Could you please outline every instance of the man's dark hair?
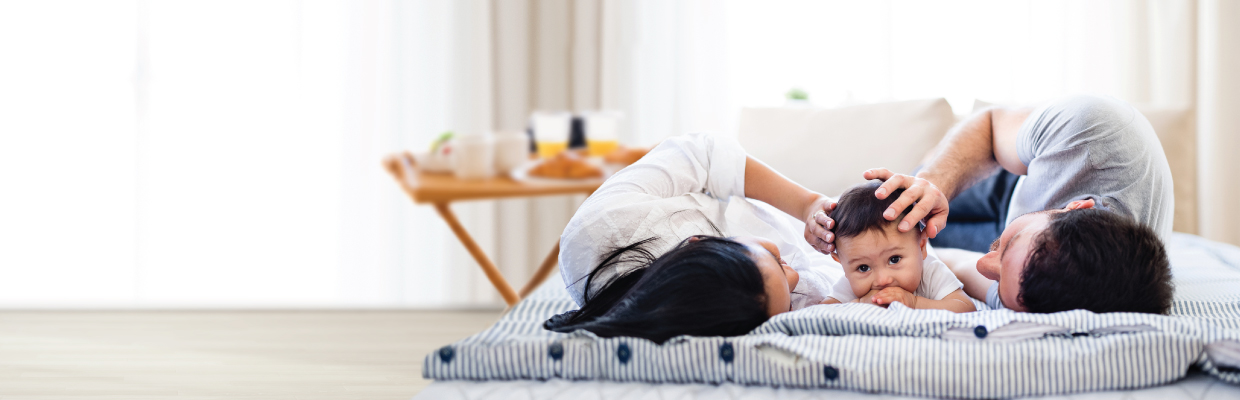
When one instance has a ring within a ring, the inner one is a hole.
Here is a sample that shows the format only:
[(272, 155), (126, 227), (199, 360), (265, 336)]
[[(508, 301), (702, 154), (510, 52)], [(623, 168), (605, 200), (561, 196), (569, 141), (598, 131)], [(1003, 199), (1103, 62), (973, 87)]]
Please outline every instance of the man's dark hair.
[(855, 186), (842, 193), (837, 202), (837, 206), (830, 216), (835, 222), (833, 232), (837, 238), (848, 238), (860, 235), (870, 230), (881, 230), (886, 225), (896, 223), (913, 209), (912, 205), (903, 210), (895, 221), (888, 221), (883, 216), (883, 212), (905, 191), (899, 188), (882, 200), (876, 198), (874, 192), (880, 187), (883, 182), (878, 180), (872, 180)]
[(1035, 238), (1032, 249), (1021, 277), (1019, 299), (1028, 311), (1042, 313), (1081, 309), (1097, 312), (1134, 312), (1166, 314), (1170, 308), (1173, 292), (1169, 261), (1162, 242), (1153, 230), (1129, 217), (1097, 209), (1085, 209), (1052, 214), (1048, 228)]

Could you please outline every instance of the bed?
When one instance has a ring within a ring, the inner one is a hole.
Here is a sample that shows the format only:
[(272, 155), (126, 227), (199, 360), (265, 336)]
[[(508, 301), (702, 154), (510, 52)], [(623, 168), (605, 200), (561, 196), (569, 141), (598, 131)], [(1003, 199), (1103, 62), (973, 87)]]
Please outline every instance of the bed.
[[(429, 354), (424, 361), (424, 376), (435, 381), (416, 398), (482, 399), (521, 398), (607, 399), (822, 398), (897, 398), (901, 396), (972, 398), (1028, 397), (1139, 399), (1240, 397), (1240, 291), (1240, 249), (1179, 232), (1168, 240), (1177, 289), (1172, 316), (1145, 320), (1140, 317), (1106, 316), (1098, 318), (1080, 312), (1021, 320), (999, 312), (985, 311), (962, 317), (859, 308), (835, 307), (784, 314), (742, 338), (689, 338), (665, 347), (622, 339), (599, 340), (583, 333), (566, 336), (543, 331), (539, 324), (549, 316), (573, 307), (559, 281), (551, 281), (509, 312), (493, 328)], [(824, 193), (837, 193), (861, 180), (859, 176), (824, 174), (819, 171), (860, 171), (880, 164), (894, 170), (911, 171), (958, 118), (944, 99), (928, 99), (837, 108), (767, 108), (742, 110), (736, 135), (745, 150), (798, 182)], [(1184, 110), (1142, 109), (1162, 140), (1176, 184), (1175, 231), (1197, 231), (1194, 136)], [(918, 369), (927, 373), (881, 374), (852, 360), (821, 356), (829, 352), (886, 351), (887, 361), (900, 359), (890, 347), (913, 349), (924, 346), (939, 352), (906, 359), (919, 360), (955, 357), (962, 348), (987, 361), (924, 362)], [(1041, 365), (1030, 359), (1008, 363), (976, 349), (1003, 349), (1002, 340), (1028, 343), (1006, 355), (1035, 357), (1048, 366), (1060, 366), (1054, 355), (1079, 362), (1067, 368), (1035, 370), (1021, 366)], [(852, 151), (821, 157), (821, 151), (847, 141)], [(1139, 354), (1174, 354), (1174, 359), (1150, 361)], [(997, 374), (977, 370), (978, 365), (1010, 368)], [(987, 382), (981, 389), (974, 388), (980, 375)], [(1032, 345), (1037, 342), (1058, 341), (1060, 345)], [(900, 141), (897, 149), (882, 144)], [(977, 339), (980, 326), (987, 339)], [(1232, 363), (1221, 367), (1215, 359)]]
[[(1145, 316), (1134, 314), (1096, 314), (1078, 311), (1041, 316), (990, 310), (965, 315), (873, 307), (867, 305), (814, 307), (778, 316), (746, 336), (734, 338), (678, 338), (662, 346), (632, 338), (599, 339), (585, 332), (566, 334), (547, 332), (539, 326), (549, 316), (574, 307), (563, 288), (551, 281), (510, 311), (490, 329), (440, 349), (424, 359), (424, 376), (437, 380), (416, 397), (420, 399), (561, 398), (631, 399), (648, 398), (810, 398), (830, 393), (835, 398), (889, 398), (900, 396), (976, 398), (1057, 396), (1071, 398), (1240, 398), (1240, 285), (1240, 248), (1177, 232), (1168, 242), (1177, 291), (1171, 316)], [(916, 364), (902, 369), (890, 366)]]

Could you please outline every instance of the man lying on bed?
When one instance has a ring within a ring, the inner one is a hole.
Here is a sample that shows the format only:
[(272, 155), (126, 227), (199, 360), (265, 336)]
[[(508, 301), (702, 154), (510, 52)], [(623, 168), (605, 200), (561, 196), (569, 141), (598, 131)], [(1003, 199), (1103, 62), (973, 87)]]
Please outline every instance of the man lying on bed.
[[(940, 256), (963, 283), (965, 292), (994, 308), (1005, 307), (1016, 311), (1045, 312), (1085, 309), (1097, 312), (1130, 312), (1167, 313), (1172, 298), (1169, 264), (1162, 242), (1171, 230), (1174, 204), (1172, 178), (1162, 147), (1148, 121), (1130, 105), (1108, 98), (1081, 96), (1060, 100), (1039, 108), (992, 108), (976, 113), (949, 132), (928, 164), (913, 176), (897, 174), (881, 168), (864, 172), (864, 178), (886, 180), (874, 193), (880, 200), (899, 188), (906, 189), (883, 215), (894, 222), (899, 211), (916, 202), (914, 209), (898, 225), (900, 231), (912, 230), (923, 218)], [(963, 227), (956, 232), (942, 229), (949, 224)], [(947, 249), (943, 247), (971, 247), (975, 251)], [(977, 244), (990, 242), (989, 248), (978, 248)]]

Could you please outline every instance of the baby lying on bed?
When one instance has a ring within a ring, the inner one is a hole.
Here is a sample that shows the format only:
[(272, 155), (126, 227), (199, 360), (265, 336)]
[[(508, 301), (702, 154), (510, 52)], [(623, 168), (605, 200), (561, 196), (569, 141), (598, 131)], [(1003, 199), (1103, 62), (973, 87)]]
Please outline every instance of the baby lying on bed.
[(903, 191), (898, 189), (884, 200), (877, 199), (874, 194), (880, 185), (881, 181), (871, 181), (849, 189), (839, 198), (837, 208), (830, 214), (836, 225), (834, 230), (836, 250), (832, 255), (843, 267), (845, 275), (834, 287), (832, 293), (822, 304), (858, 302), (885, 306), (894, 302), (900, 302), (913, 309), (943, 309), (955, 312), (975, 312), (975, 308), (962, 289), (963, 285), (943, 262), (934, 257), (927, 257), (927, 237), (922, 234), (921, 229), (900, 233), (895, 226), (914, 206), (909, 206), (895, 221), (887, 221), (882, 214)]

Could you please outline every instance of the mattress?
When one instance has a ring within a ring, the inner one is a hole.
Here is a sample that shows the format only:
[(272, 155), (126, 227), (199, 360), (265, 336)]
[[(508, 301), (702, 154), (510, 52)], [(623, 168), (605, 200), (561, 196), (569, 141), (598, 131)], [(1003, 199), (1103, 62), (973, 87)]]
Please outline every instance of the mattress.
[[(699, 384), (660, 384), (601, 381), (573, 381), (557, 379), (545, 381), (435, 381), (416, 396), (416, 400), (518, 400), (551, 399), (574, 400), (643, 400), (647, 399), (708, 400), (751, 400), (768, 399), (791, 400), (826, 399), (841, 400), (918, 399), (923, 398), (832, 389), (808, 389), (750, 386), (728, 383), (719, 385)], [(1086, 392), (1050, 397), (1032, 397), (1026, 399), (1085, 400), (1157, 400), (1188, 399), (1197, 400), (1240, 399), (1240, 386), (1230, 385), (1201, 374), (1192, 374), (1184, 379), (1170, 384), (1141, 389)]]
[[(424, 376), (437, 380), (424, 394), (438, 396), (454, 393), (467, 398), (484, 398), (489, 391), (476, 388), (520, 387), (527, 391), (581, 388), (586, 393), (647, 393), (639, 398), (681, 386), (735, 391), (744, 398), (746, 391), (781, 391), (842, 389), (900, 395), (976, 398), (1050, 395), (1140, 389), (1173, 383), (1208, 391), (1219, 382), (1240, 383), (1240, 285), (1240, 249), (1178, 233), (1168, 240), (1177, 292), (1171, 316), (1078, 311), (1040, 315), (997, 310), (963, 314), (911, 310), (895, 305), (887, 309), (864, 305), (812, 307), (775, 317), (749, 335), (732, 338), (681, 337), (660, 345), (634, 338), (597, 338), (587, 332), (563, 334), (544, 331), (539, 325), (550, 315), (574, 308), (563, 289), (551, 284), (520, 303), (491, 328), (426, 356)], [(1236, 387), (1226, 383), (1217, 390), (1232, 390)], [(492, 382), (462, 384), (461, 380)], [(500, 388), (497, 393), (517, 393)], [(1203, 372), (1189, 375), (1189, 369)]]

